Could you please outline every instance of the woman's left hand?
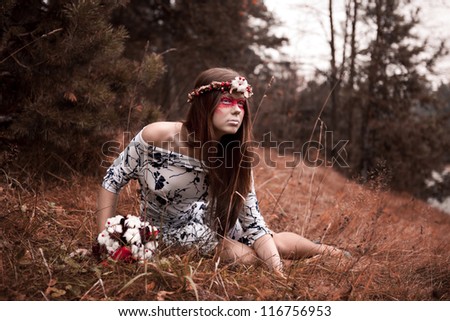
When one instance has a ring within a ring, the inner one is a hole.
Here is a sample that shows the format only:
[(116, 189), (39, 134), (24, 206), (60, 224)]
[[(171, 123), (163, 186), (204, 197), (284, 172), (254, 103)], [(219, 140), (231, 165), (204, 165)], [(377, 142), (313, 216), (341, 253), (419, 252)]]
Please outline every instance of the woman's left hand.
[(257, 255), (262, 261), (266, 263), (269, 268), (273, 271), (279, 271), (275, 273), (282, 273), (283, 268), (280, 256), (277, 248), (272, 236), (270, 234), (266, 234), (255, 241), (253, 247)]

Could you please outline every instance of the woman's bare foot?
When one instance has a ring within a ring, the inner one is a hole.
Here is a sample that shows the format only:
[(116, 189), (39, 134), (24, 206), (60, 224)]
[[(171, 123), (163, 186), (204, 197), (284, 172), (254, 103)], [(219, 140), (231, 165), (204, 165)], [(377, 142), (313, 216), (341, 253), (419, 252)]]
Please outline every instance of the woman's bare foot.
[(353, 256), (348, 251), (337, 248), (333, 246), (327, 245), (321, 245), (321, 250), (322, 254), (334, 256), (339, 257), (351, 258)]

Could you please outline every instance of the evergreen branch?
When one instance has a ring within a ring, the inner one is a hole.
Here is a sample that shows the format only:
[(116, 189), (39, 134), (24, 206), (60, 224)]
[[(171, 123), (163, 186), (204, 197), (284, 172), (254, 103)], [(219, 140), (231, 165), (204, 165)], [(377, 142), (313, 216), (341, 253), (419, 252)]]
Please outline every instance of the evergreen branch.
[[(2, 60), (1, 59), (0, 64), (4, 63), (7, 60), (12, 57), (14, 58), (13, 56), (24, 49), (33, 44), (39, 40), (47, 37), (58, 32), (63, 30), (63, 28), (58, 28), (40, 36), (41, 37), (37, 38), (18, 49)], [(15, 59), (19, 64), (20, 65), (21, 65), (16, 59)]]
[(12, 59), (14, 59), (18, 65), (26, 69), (30, 69), (31, 68), (27, 66), (20, 62), (17, 58), (18, 57), (12, 56), (11, 55)]
[(145, 58), (148, 52), (149, 44), (148, 40), (147, 42), (144, 50), (144, 54), (139, 66), (137, 70), (137, 77), (130, 96), (130, 104), (129, 102), (127, 121), (126, 131), (129, 132), (130, 123), (131, 119), (131, 112), (135, 103), (135, 98), (138, 90), (137, 89), (140, 77), (140, 75), (142, 72)]
[(174, 51), (177, 51), (177, 48), (171, 48), (169, 49), (168, 49), (159, 54), (160, 56), (161, 54), (161, 56)]

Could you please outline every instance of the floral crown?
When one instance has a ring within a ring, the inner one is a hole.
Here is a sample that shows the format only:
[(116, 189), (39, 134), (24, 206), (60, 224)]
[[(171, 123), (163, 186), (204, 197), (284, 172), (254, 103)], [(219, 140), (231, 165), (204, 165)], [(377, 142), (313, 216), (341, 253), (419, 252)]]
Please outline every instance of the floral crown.
[(242, 93), (245, 98), (250, 98), (253, 94), (251, 85), (249, 85), (247, 81), (244, 77), (236, 76), (233, 80), (224, 82), (214, 81), (209, 84), (198, 87), (188, 94), (188, 98), (187, 102), (192, 102), (194, 98), (201, 95), (201, 94), (215, 90), (219, 90), (223, 92), (227, 91), (231, 94), (234, 92)]

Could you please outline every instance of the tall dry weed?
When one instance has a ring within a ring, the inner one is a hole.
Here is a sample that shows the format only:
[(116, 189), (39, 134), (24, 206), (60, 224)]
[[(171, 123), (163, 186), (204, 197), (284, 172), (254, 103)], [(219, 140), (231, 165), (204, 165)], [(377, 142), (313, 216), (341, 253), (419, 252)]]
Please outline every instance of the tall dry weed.
[[(261, 265), (247, 267), (218, 264), (212, 258), (199, 256), (194, 250), (176, 249), (163, 249), (153, 262), (146, 264), (130, 264), (122, 262), (98, 262), (88, 253), (96, 236), (95, 205), (99, 181), (75, 176), (70, 183), (51, 186), (47, 189), (35, 190), (24, 188), (14, 178), (4, 175), (1, 183), (0, 204), (0, 265), (1, 271), (0, 298), (4, 300), (449, 300), (450, 264), (450, 217), (407, 195), (397, 195), (390, 192), (380, 183), (374, 183), (370, 188), (349, 181), (330, 168), (312, 168), (301, 164), (293, 170), (282, 166), (270, 167), (261, 164), (255, 170), (256, 188), (260, 202), (260, 208), (273, 231), (290, 231), (304, 234), (309, 239), (335, 245), (350, 251), (353, 259), (339, 259), (325, 256), (285, 262), (287, 279), (280, 279), (274, 276)], [(129, 184), (121, 195), (119, 212), (138, 214), (137, 185)], [(291, 156), (273, 156), (280, 165)]]

